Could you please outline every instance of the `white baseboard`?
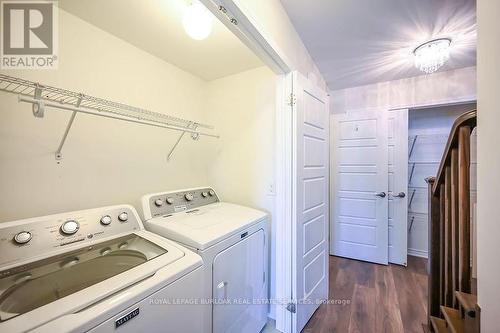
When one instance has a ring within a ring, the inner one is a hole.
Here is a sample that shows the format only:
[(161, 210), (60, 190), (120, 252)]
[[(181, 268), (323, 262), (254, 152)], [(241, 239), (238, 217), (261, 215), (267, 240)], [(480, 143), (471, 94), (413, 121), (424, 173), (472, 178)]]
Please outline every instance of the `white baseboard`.
[(428, 258), (428, 252), (426, 251), (415, 249), (410, 249), (409, 247), (407, 254), (411, 256), (421, 257), (424, 258)]

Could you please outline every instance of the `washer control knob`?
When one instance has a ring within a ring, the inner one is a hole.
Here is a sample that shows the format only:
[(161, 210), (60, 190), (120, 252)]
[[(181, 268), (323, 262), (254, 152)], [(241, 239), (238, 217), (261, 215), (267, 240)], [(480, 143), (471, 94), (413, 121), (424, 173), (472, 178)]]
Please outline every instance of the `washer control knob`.
[(61, 225), (61, 229), (62, 233), (66, 235), (70, 235), (74, 234), (78, 231), (80, 226), (78, 222), (75, 220), (68, 220)]
[(174, 199), (171, 197), (167, 197), (166, 200), (166, 202), (170, 205), (174, 203)]
[(111, 248), (109, 247), (107, 247), (103, 249), (100, 252), (101, 255), (103, 256), (108, 254), (112, 252)]
[(188, 201), (192, 201), (194, 199), (194, 195), (192, 193), (189, 193), (185, 194), (185, 199)]
[(102, 217), (101, 216), (100, 222), (101, 224), (106, 226), (110, 224), (112, 221), (112, 220), (111, 216), (107, 215), (106, 215)]
[(29, 242), (32, 238), (32, 234), (30, 232), (26, 231), (21, 231), (14, 236), (14, 239), (15, 243), (20, 244), (25, 244)]
[(209, 193), (210, 196), (214, 196), (215, 194), (214, 190), (210, 190)]
[(118, 217), (119, 221), (124, 222), (126, 222), (128, 220), (128, 216), (127, 212), (123, 212), (119, 214)]
[(208, 192), (202, 192), (201, 195), (202, 193), (202, 197), (206, 198), (208, 196)]
[(163, 202), (164, 203), (162, 199), (157, 199), (155, 200), (155, 204), (158, 208), (159, 207), (163, 206)]

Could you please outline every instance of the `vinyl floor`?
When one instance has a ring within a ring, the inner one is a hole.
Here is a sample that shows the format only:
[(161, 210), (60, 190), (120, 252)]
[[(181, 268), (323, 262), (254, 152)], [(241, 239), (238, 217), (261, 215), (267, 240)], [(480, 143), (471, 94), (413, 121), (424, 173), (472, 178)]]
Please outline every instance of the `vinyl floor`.
[(408, 267), (396, 265), (380, 265), (331, 256), (329, 262), (329, 298), (336, 301), (330, 304), (324, 304), (319, 307), (302, 331), (304, 333), (328, 333), (332, 332), (347, 333), (353, 332), (366, 333), (419, 333), (423, 332), (422, 324), (426, 324), (427, 287), (426, 259), (408, 256)]

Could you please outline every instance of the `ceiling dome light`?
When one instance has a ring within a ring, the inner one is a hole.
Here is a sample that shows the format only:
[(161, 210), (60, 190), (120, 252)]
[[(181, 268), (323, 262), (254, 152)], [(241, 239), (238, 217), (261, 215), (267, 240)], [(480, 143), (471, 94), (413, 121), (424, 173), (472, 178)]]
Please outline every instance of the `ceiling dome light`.
[(213, 26), (213, 16), (202, 4), (197, 1), (193, 1), (188, 7), (184, 13), (182, 22), (185, 30), (188, 35), (192, 38), (196, 40), (202, 40), (207, 38), (210, 34), (212, 30)]
[(443, 66), (445, 62), (450, 58), (450, 52), (451, 38), (439, 38), (424, 43), (415, 48), (413, 52), (415, 57), (415, 66), (422, 71), (428, 74), (430, 74), (436, 71)]

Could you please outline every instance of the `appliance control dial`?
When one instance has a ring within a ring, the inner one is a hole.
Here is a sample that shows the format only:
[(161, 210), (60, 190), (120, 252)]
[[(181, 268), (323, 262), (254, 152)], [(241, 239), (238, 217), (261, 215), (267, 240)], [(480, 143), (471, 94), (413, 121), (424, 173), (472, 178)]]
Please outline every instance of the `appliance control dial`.
[(170, 205), (174, 203), (174, 199), (171, 197), (167, 197), (166, 200), (166, 202)]
[(29, 242), (32, 238), (32, 234), (28, 231), (21, 231), (14, 236), (14, 239), (15, 243), (20, 244), (25, 244)]
[(162, 199), (157, 199), (155, 200), (155, 204), (158, 208), (159, 207), (163, 206), (163, 202), (164, 203)]
[(124, 222), (126, 222), (128, 220), (128, 216), (127, 212), (123, 212), (119, 214), (118, 217), (119, 221)]
[(101, 216), (100, 223), (103, 225), (109, 225), (112, 221), (112, 220), (111, 216), (107, 215), (106, 215), (102, 217)]
[(216, 193), (212, 190), (210, 190), (209, 193), (210, 196), (214, 196), (215, 194)]
[(61, 225), (61, 231), (66, 235), (70, 235), (74, 234), (78, 231), (80, 226), (78, 222), (75, 220), (68, 220)]
[(202, 192), (201, 195), (202, 193), (202, 197), (206, 198), (208, 196), (208, 192)]
[(194, 195), (192, 193), (189, 193), (185, 194), (185, 199), (188, 201), (192, 201), (194, 199)]

